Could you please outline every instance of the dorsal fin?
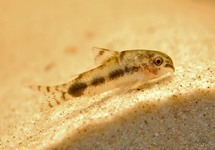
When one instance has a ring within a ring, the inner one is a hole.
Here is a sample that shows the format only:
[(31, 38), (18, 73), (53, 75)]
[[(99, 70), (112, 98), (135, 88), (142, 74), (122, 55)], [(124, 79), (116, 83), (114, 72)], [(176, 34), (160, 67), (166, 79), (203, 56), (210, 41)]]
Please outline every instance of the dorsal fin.
[(119, 52), (112, 50), (102, 48), (94, 47), (92, 48), (95, 59), (95, 62), (97, 65), (101, 65), (102, 64), (111, 58), (115, 56), (118, 56), (119, 54)]

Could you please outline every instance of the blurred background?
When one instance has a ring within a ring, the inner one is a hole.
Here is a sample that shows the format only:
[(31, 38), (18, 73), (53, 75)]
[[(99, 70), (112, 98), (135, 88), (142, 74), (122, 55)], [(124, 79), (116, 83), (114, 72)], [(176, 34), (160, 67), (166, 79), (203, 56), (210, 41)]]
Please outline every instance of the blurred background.
[[(215, 55), (215, 0), (89, 0), (91, 1), (82, 0), (0, 0), (0, 111), (0, 131), (2, 138), (0, 138), (0, 147), (27, 142), (23, 145), (36, 144), (30, 142), (32, 137), (28, 139), (22, 135), (35, 130), (37, 133), (37, 128), (34, 123), (40, 120), (42, 130), (44, 125), (43, 119), (43, 113), (37, 116), (40, 105), (37, 93), (28, 89), (26, 85), (33, 84), (47, 84), (49, 85), (62, 83), (70, 80), (72, 75), (87, 71), (95, 66), (91, 49), (95, 46), (117, 50), (140, 49), (150, 49), (159, 50), (168, 54), (173, 60), (176, 70), (175, 75), (191, 87), (192, 84), (183, 79), (190, 78), (194, 80), (187, 80), (192, 81), (207, 82), (207, 79), (201, 79), (201, 74), (203, 74), (211, 79), (212, 69), (209, 75), (200, 71), (198, 77), (195, 73), (197, 69), (210, 71), (210, 70), (199, 62), (204, 62), (213, 66)], [(207, 109), (206, 116), (214, 112)], [(192, 93), (193, 87), (187, 91)], [(211, 89), (200, 84), (204, 88)], [(188, 66), (183, 70), (183, 66)], [(197, 67), (192, 70), (193, 66)], [(186, 68), (190, 69), (185, 72)], [(183, 89), (182, 85), (179, 89)], [(198, 131), (202, 131), (201, 127)]]

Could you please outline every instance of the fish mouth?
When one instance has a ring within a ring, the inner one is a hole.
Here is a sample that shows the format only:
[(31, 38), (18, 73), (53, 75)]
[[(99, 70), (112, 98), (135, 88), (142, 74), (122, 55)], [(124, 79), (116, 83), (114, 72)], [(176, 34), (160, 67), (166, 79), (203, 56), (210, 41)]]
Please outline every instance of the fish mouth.
[(167, 64), (163, 67), (172, 68), (175, 72), (175, 69), (173, 65), (171, 64)]

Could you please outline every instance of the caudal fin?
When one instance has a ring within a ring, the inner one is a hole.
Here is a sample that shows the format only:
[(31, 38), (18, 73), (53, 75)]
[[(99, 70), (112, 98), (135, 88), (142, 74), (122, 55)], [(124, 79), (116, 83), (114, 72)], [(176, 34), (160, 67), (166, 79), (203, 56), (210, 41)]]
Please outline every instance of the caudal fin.
[(43, 102), (42, 100), (41, 111), (43, 111), (49, 109), (61, 104), (62, 103), (72, 98), (71, 97), (68, 93), (67, 93), (65, 85), (48, 86), (35, 85), (31, 85), (29, 86), (32, 90), (37, 91), (41, 93), (43, 93), (44, 97)]

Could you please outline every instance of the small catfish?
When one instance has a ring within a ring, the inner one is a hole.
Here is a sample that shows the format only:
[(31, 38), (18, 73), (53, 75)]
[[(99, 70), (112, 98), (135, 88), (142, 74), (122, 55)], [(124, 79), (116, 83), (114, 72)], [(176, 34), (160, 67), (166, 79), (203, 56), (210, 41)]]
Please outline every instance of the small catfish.
[(69, 82), (62, 84), (51, 86), (47, 86), (33, 85), (29, 87), (42, 93), (47, 96), (47, 98), (44, 104), (44, 109), (53, 107), (71, 99), (81, 97), (88, 97), (103, 93), (109, 91), (113, 91), (113, 95), (118, 95), (126, 92), (132, 89), (137, 88), (144, 83), (175, 71), (172, 59), (164, 53), (158, 51), (150, 50), (126, 50), (121, 52), (107, 49), (94, 47), (93, 51), (95, 55), (95, 62), (99, 66), (95, 68), (80, 74), (74, 79)]

